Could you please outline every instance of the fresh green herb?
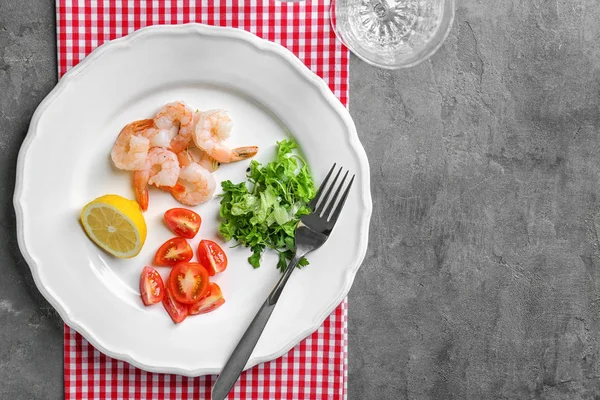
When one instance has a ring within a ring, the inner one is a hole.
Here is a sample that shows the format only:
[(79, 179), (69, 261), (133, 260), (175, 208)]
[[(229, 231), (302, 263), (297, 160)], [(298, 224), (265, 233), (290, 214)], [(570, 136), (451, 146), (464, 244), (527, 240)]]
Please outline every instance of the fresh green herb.
[[(294, 140), (288, 139), (277, 143), (278, 147), (276, 159), (263, 166), (253, 159), (247, 172), (248, 181), (235, 184), (228, 180), (221, 182), (223, 192), (220, 207), (221, 222), (219, 228), (220, 233), (227, 241), (232, 239), (242, 245), (251, 248), (252, 254), (247, 261), (255, 268), (260, 267), (261, 255), (266, 248), (275, 249), (279, 255), (277, 267), (282, 271), (286, 270), (287, 263), (293, 256), (295, 246), (294, 233), (301, 216), (311, 212), (307, 204), (315, 195), (315, 186), (305, 160), (293, 150), (298, 147)], [(308, 265), (308, 261), (303, 257), (299, 266)]]

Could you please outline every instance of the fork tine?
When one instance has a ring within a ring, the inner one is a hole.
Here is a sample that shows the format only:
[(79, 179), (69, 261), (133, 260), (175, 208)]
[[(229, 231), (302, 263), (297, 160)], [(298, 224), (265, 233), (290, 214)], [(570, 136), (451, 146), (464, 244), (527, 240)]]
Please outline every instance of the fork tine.
[(321, 214), (325, 207), (330, 197), (332, 190), (336, 183), (342, 170), (342, 167), (340, 167), (333, 181), (329, 186), (326, 192), (322, 197), (320, 201), (318, 206), (314, 212), (317, 215), (321, 215)]
[(350, 190), (351, 187), (354, 181), (355, 176), (354, 173), (350, 181), (337, 206), (333, 212), (329, 219), (329, 224), (334, 225), (336, 222), (341, 211), (343, 207)]
[(333, 209), (336, 202), (339, 198), (340, 193), (343, 187), (349, 172), (350, 171), (346, 171), (346, 172), (336, 191), (323, 214), (323, 218), (327, 221)]
[(323, 190), (336, 166), (336, 163), (334, 163), (319, 188), (316, 194), (313, 199), (312, 199), (308, 205), (311, 210), (315, 209), (323, 191)]

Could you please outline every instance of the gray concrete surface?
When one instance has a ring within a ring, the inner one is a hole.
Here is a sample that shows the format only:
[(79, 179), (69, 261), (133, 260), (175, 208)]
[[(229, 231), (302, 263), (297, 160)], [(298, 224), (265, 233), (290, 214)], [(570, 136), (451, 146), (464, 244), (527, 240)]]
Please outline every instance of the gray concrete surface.
[(28, 267), (21, 255), (17, 243), (15, 228), (15, 217), (12, 202), (15, 180), (17, 153), (28, 129), (29, 121), (36, 107), (57, 82), (54, 5), (53, 0), (21, 2), (17, 0), (1, 0), (0, 5), (0, 213), (0, 399), (62, 399), (63, 384), (62, 379), (62, 339), (63, 325), (58, 315), (37, 290)]
[[(368, 255), (350, 293), (349, 399), (600, 399), (600, 240), (600, 177), (599, 173), (600, 127), (600, 4), (595, 0), (550, 1), (536, 0), (458, 0), (456, 19), (449, 40), (431, 60), (411, 69), (391, 72), (377, 69), (351, 58), (351, 110), (371, 163), (374, 210)], [(34, 109), (56, 82), (54, 1), (20, 3), (6, 0), (0, 2), (0, 211), (0, 399), (53, 399), (62, 397), (62, 322), (40, 295), (19, 252), (15, 237), (15, 219), (11, 201), (14, 188), (16, 156)]]

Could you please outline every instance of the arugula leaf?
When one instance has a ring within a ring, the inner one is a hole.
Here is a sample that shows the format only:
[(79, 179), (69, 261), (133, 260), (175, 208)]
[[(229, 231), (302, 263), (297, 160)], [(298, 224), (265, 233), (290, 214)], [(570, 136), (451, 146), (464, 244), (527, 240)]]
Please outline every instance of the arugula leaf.
[[(247, 261), (255, 268), (260, 267), (261, 256), (266, 248), (277, 250), (279, 257), (277, 268), (283, 272), (293, 256), (295, 246), (294, 233), (301, 216), (311, 212), (307, 204), (316, 194), (315, 186), (306, 162), (300, 155), (293, 151), (299, 147), (293, 139), (287, 139), (277, 143), (277, 154), (275, 160), (263, 165), (255, 160), (251, 160), (247, 174), (247, 181), (235, 184), (228, 180), (221, 182), (223, 191), (221, 195), (219, 232), (225, 240), (235, 240), (237, 244), (252, 248), (252, 254)], [(303, 257), (298, 266), (308, 265), (308, 261)]]
[(253, 246), (252, 248), (253, 254), (248, 258), (248, 262), (255, 268), (261, 267), (260, 266), (260, 261), (261, 255), (264, 249), (264, 246)]

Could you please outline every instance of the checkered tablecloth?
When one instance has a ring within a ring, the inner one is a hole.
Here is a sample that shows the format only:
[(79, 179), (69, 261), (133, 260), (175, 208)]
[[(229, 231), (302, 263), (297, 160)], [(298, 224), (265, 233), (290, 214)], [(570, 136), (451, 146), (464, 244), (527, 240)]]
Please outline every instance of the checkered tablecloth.
[[(60, 77), (99, 45), (148, 25), (198, 22), (213, 25), (239, 27), (268, 40), (279, 43), (291, 50), (312, 70), (324, 79), (345, 105), (348, 99), (348, 51), (336, 40), (329, 23), (329, 0), (309, 1), (290, 3), (263, 0), (245, 1), (195, 1), (57, 0), (56, 6), (57, 20), (58, 70)], [(258, 365), (244, 373), (230, 394), (229, 399), (346, 399), (347, 375), (347, 303), (345, 299), (317, 331), (299, 344), (287, 354), (273, 361)], [(149, 373), (107, 356), (95, 349), (79, 334), (65, 325), (64, 338), (64, 373), (65, 399), (208, 399), (215, 376), (188, 378), (176, 375)]]

